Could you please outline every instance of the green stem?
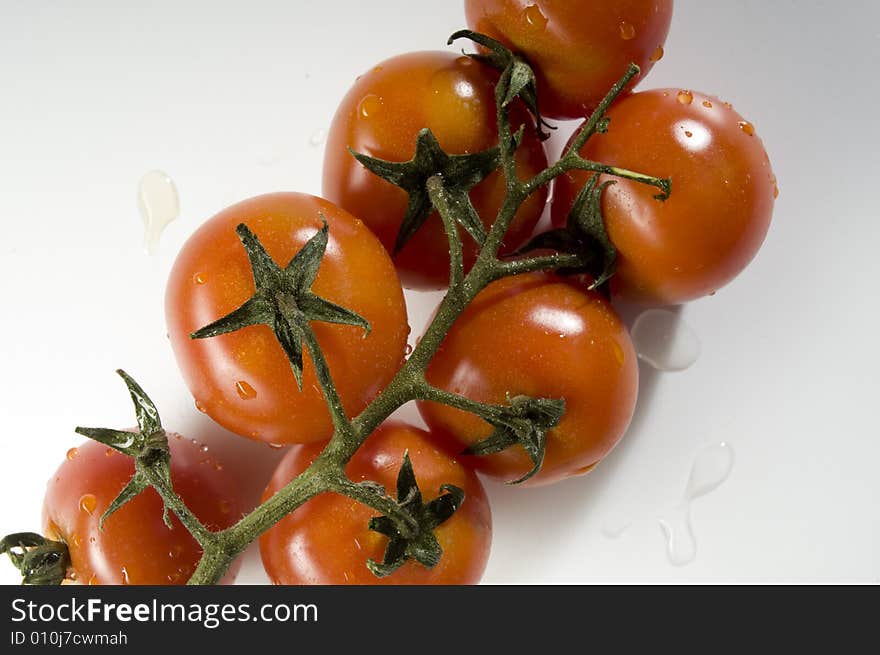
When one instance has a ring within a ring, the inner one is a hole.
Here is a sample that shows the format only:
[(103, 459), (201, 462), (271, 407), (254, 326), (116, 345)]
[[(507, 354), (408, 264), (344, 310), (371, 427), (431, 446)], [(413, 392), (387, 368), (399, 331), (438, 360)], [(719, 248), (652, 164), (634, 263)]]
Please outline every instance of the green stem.
[(578, 268), (584, 265), (584, 260), (580, 255), (565, 253), (554, 253), (546, 255), (536, 256), (521, 259), (499, 262), (494, 273), (495, 279), (539, 271), (572, 268)]
[(467, 397), (444, 390), (425, 383), (418, 388), (419, 399), (438, 403), (476, 415), (488, 422), (502, 420), (505, 416), (506, 407), (478, 402)]
[(449, 288), (456, 288), (460, 286), (464, 276), (463, 256), (461, 239), (453, 213), (453, 209), (442, 181), (438, 176), (432, 176), (427, 183), (427, 189), (432, 203), (440, 215), (448, 240), (450, 255), (450, 267)]
[(348, 436), (352, 429), (351, 422), (346, 414), (340, 397), (333, 381), (328, 364), (314, 332), (308, 322), (304, 321), (303, 340), (314, 364), (316, 375), (330, 413), (335, 432)]
[(168, 483), (168, 479), (161, 473), (158, 466), (139, 466), (140, 471), (159, 494), (166, 506), (173, 512), (201, 546), (204, 550), (215, 541), (215, 535), (204, 526)]

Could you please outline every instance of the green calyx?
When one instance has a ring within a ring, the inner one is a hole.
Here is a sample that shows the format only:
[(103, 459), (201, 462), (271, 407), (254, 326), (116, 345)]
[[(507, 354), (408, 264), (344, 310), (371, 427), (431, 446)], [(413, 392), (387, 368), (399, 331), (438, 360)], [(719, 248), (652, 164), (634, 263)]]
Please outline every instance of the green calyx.
[(424, 504), (415, 476), (409, 454), (405, 453), (397, 480), (397, 504), (402, 511), (411, 517), (415, 529), (411, 535), (402, 535), (398, 522), (387, 516), (374, 517), (369, 524), (370, 529), (384, 535), (389, 539), (382, 561), (368, 560), (367, 566), (373, 574), (380, 578), (388, 576), (411, 558), (427, 568), (432, 568), (440, 561), (442, 550), (433, 530), (453, 515), (463, 503), (465, 495), (463, 489), (446, 483), (440, 487), (441, 495)]
[(496, 90), (496, 99), (500, 102), (502, 107), (507, 107), (516, 97), (520, 97), (535, 119), (537, 136), (542, 140), (549, 138), (550, 134), (544, 131), (544, 127), (554, 131), (556, 127), (546, 122), (542, 117), (539, 110), (536, 79), (532, 68), (522, 56), (515, 53), (502, 43), (485, 35), (469, 30), (459, 30), (451, 35), (448, 40), (448, 45), (461, 38), (466, 38), (486, 48), (486, 54), (466, 53), (468, 57), (489, 65), (503, 73)]
[(464, 453), (476, 455), (488, 455), (500, 452), (518, 444), (523, 448), (533, 463), (533, 468), (520, 478), (508, 482), (508, 484), (518, 484), (524, 482), (536, 474), (542, 466), (546, 450), (547, 432), (558, 425), (565, 411), (565, 401), (561, 399), (533, 398), (526, 396), (516, 396), (508, 399), (509, 405), (490, 415), (483, 415), (484, 420), (492, 424), (495, 429), (488, 437), (470, 446)]
[(14, 565), (22, 573), (22, 584), (29, 585), (58, 585), (66, 578), (67, 570), (70, 565), (70, 559), (67, 546), (63, 542), (50, 540), (36, 533), (25, 532), (7, 535), (0, 542), (0, 554), (6, 553)]
[(538, 250), (552, 250), (579, 255), (585, 263), (582, 268), (560, 269), (561, 274), (588, 272), (594, 279), (589, 288), (602, 290), (607, 296), (607, 284), (616, 271), (617, 250), (608, 237), (601, 205), (602, 195), (607, 187), (615, 183), (612, 179), (599, 184), (599, 176), (595, 173), (579, 193), (568, 215), (565, 227), (539, 234), (521, 249), (520, 253)]
[[(110, 504), (99, 520), (99, 525), (102, 529), (105, 521), (115, 512), (150, 486), (147, 474), (147, 468), (162, 478), (170, 490), (171, 486), (170, 467), (170, 454), (166, 432), (162, 426), (158, 410), (151, 399), (136, 381), (124, 371), (120, 369), (116, 372), (124, 380), (134, 405), (138, 427), (138, 431), (123, 431), (104, 428), (92, 428), (78, 427), (74, 430), (79, 434), (99, 442), (133, 458), (135, 462), (135, 473), (131, 479)], [(163, 509), (163, 520), (170, 530), (171, 523), (167, 505)]]
[(407, 162), (390, 162), (352, 151), (352, 155), (369, 171), (406, 191), (409, 197), (408, 206), (395, 243), (394, 254), (398, 253), (422, 226), (434, 209), (427, 188), (428, 179), (435, 178), (442, 180), (443, 188), (455, 209), (456, 222), (481, 246), (485, 240), (486, 234), (484, 226), (470, 200), (469, 191), (500, 165), (500, 150), (498, 146), (481, 152), (464, 155), (450, 155), (443, 150), (431, 131), (426, 128), (419, 131), (413, 158)]
[(192, 339), (208, 338), (235, 331), (248, 326), (264, 324), (270, 327), (287, 356), (298, 385), (302, 389), (303, 343), (310, 320), (356, 326), (369, 333), (370, 324), (356, 313), (317, 296), (311, 290), (328, 242), (328, 226), (325, 219), (323, 226), (283, 268), (274, 261), (254, 234), (245, 224), (238, 225), (236, 231), (248, 256), (256, 289), (254, 295), (234, 311), (191, 334)]

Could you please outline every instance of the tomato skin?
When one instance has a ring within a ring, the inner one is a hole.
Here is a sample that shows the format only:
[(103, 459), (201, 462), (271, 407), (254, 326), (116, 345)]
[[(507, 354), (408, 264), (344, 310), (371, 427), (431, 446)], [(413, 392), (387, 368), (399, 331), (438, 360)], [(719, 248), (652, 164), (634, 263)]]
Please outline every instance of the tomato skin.
[[(627, 429), (635, 406), (638, 384), (637, 358), (625, 326), (609, 304), (597, 293), (583, 291), (586, 282), (549, 273), (533, 273), (499, 280), (482, 291), (452, 327), (427, 370), (427, 381), (437, 387), (484, 403), (506, 404), (508, 395), (566, 399), (566, 411), (560, 423), (548, 432), (546, 455), (541, 471), (522, 484), (538, 486), (586, 472), (608, 454)], [(430, 429), (453, 435), (463, 449), (489, 436), (492, 426), (471, 414), (432, 402), (421, 402), (418, 409)], [(517, 479), (532, 469), (532, 462), (521, 447), (515, 446), (493, 455), (463, 458), (481, 473), (505, 481)]]
[[(612, 290), (631, 301), (659, 305), (677, 304), (711, 294), (734, 278), (754, 257), (767, 234), (777, 189), (768, 156), (753, 127), (727, 104), (711, 96), (674, 89), (658, 89), (633, 94), (614, 104), (608, 115), (611, 119), (608, 133), (593, 136), (581, 152), (586, 158), (660, 177), (671, 177), (672, 195), (665, 203), (654, 199), (657, 189), (620, 178), (607, 190), (603, 199), (606, 228), (619, 253), (617, 273), (612, 280)], [(573, 172), (557, 179), (551, 217), (555, 225), (563, 225), (576, 195), (589, 176), (581, 172)]]
[(383, 248), (362, 222), (324, 199), (297, 193), (276, 193), (252, 198), (227, 208), (202, 225), (185, 244), (171, 271), (166, 294), (166, 316), (170, 341), (184, 377), (199, 407), (223, 426), (243, 436), (271, 443), (284, 443), (327, 440), (332, 432), (332, 423), (309, 355), (305, 352), (302, 391), (298, 390), (289, 362), (270, 328), (262, 324), (208, 339), (192, 340), (189, 334), (236, 309), (254, 293), (254, 282), (247, 257), (234, 229), (242, 221), (252, 229), (275, 261), (284, 266), (322, 226), (321, 214), (329, 224), (329, 242), (312, 290), (323, 298), (354, 311), (367, 320), (372, 328), (367, 337), (360, 327), (311, 322), (347, 412), (354, 416), (385, 386), (402, 363), (409, 329), (402, 290), (393, 265)]
[[(99, 528), (100, 517), (134, 474), (134, 460), (95, 441), (88, 441), (73, 449), (48, 483), (43, 509), (43, 524), (46, 537), (63, 540), (68, 546), (71, 562), (69, 576), (78, 583), (104, 585), (154, 585), (185, 584), (195, 569), (202, 550), (172, 512), (172, 530), (163, 523), (162, 500), (154, 489), (148, 489), (119, 509), (104, 522), (103, 530)], [(249, 507), (243, 507), (241, 490), (221, 465), (202, 450), (200, 444), (173, 434), (169, 434), (174, 489), (203, 524), (211, 530), (224, 529), (234, 524)], [(231, 584), (239, 567), (236, 561), (223, 581)]]
[(662, 48), (669, 30), (673, 5), (672, 0), (619, 0), (603, 2), (591, 0), (464, 0), (467, 23), (472, 30), (483, 33), (524, 54), (534, 68), (537, 79), (540, 111), (548, 118), (569, 119), (588, 116), (615, 83), (622, 77), (631, 62), (639, 65), (641, 72), (636, 81), (642, 79), (662, 55)]
[[(487, 563), (491, 542), (491, 513), (485, 492), (475, 473), (440, 448), (429, 433), (403, 423), (387, 421), (372, 434), (349, 463), (345, 471), (352, 481), (376, 480), (393, 495), (404, 452), (408, 452), (425, 503), (440, 495), (440, 484), (452, 484), (465, 491), (465, 499), (460, 508), (434, 531), (444, 551), (439, 563), (431, 570), (410, 559), (388, 577), (378, 578), (365, 566), (368, 559), (381, 561), (388, 541), (386, 537), (368, 529), (369, 520), (378, 512), (344, 496), (328, 493), (313, 498), (264, 534), (260, 541), (262, 560), (270, 579), (276, 584), (344, 584), (348, 585), (477, 584)], [(277, 468), (263, 496), (264, 502), (310, 464), (322, 450), (318, 444), (292, 447)]]
[[(497, 145), (494, 92), (497, 72), (471, 59), (446, 52), (413, 52), (388, 59), (361, 76), (340, 103), (329, 130), (324, 161), (322, 195), (363, 219), (391, 253), (407, 208), (408, 195), (401, 189), (374, 175), (353, 158), (347, 148), (384, 160), (403, 162), (412, 159), (419, 130), (429, 127), (444, 150), (451, 154), (475, 153)], [(394, 259), (404, 286), (416, 289), (440, 289), (448, 284), (448, 242), (440, 218), (435, 211)], [(546, 154), (532, 127), (534, 123), (521, 106), (513, 107), (511, 125), (526, 125), (524, 140), (516, 155), (521, 178), (530, 177), (547, 166)], [(491, 226), (504, 199), (505, 187), (502, 175), (496, 170), (471, 191), (471, 199), (484, 224)], [(507, 251), (519, 246), (529, 237), (544, 208), (547, 192), (533, 194), (518, 211), (504, 244)], [(477, 249), (472, 239), (463, 233), (465, 263), (468, 268), (476, 258)]]

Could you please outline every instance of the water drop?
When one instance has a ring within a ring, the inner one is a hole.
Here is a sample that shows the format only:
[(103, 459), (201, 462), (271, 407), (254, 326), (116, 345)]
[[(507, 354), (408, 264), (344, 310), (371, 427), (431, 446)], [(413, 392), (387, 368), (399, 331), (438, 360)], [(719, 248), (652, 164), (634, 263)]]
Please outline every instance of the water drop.
[(630, 22), (622, 21), (619, 26), (620, 37), (624, 40), (632, 40), (636, 35), (636, 31), (634, 26)]
[(661, 59), (662, 59), (665, 53), (663, 46), (659, 45), (652, 54), (649, 59), (651, 63), (655, 63)]
[(244, 400), (248, 400), (256, 398), (257, 394), (256, 390), (246, 381), (236, 381), (235, 386), (236, 390), (240, 398)]
[(219, 472), (219, 471), (223, 471), (224, 468), (223, 465), (218, 462), (214, 462), (214, 469)]
[(688, 130), (685, 130), (685, 136), (689, 138), (693, 137), (693, 132)]
[(754, 125), (747, 121), (740, 121), (738, 124), (740, 128), (743, 132), (749, 136), (755, 136), (755, 129)]
[(605, 517), (602, 526), (602, 534), (610, 539), (615, 539), (620, 537), (632, 524), (632, 519), (624, 513), (615, 511)]
[(317, 147), (321, 145), (326, 141), (327, 137), (327, 132), (324, 128), (319, 128), (312, 133), (309, 139), (309, 145), (313, 147)]
[(198, 272), (193, 275), (193, 283), (197, 285), (204, 285), (207, 281), (206, 275), (202, 272)]
[(374, 94), (369, 94), (360, 101), (358, 108), (358, 112), (361, 117), (366, 118), (376, 115), (381, 108), (382, 104), (382, 101), (380, 97)]
[(710, 109), (714, 106), (713, 105), (710, 101), (706, 100), (701, 104), (705, 107)]
[(731, 110), (733, 109), (733, 105), (729, 102), (724, 102), (723, 105), (726, 109)]
[(617, 362), (619, 366), (623, 366), (625, 362), (625, 355), (624, 351), (622, 347), (616, 340), (612, 339), (611, 342), (612, 347), (612, 351)]
[(202, 403), (198, 400), (195, 400), (195, 406), (198, 411), (202, 413), (206, 413), (206, 409)]
[(528, 27), (531, 31), (535, 31), (544, 29), (548, 22), (548, 18), (543, 13), (537, 4), (533, 4), (526, 7), (523, 12), (523, 16)]
[(138, 206), (144, 225), (144, 247), (147, 254), (155, 254), (162, 231), (170, 223), (178, 218), (179, 212), (179, 198), (177, 189), (173, 181), (165, 172), (154, 170), (145, 174), (141, 179), (138, 186)]
[(122, 584), (124, 585), (128, 585), (130, 584), (129, 575), (127, 570), (125, 566), (123, 566), (122, 568), (121, 566), (122, 580)]
[(285, 444), (279, 443), (268, 443), (268, 447), (272, 449), (281, 449), (285, 447)]
[(704, 448), (698, 453), (693, 464), (685, 491), (685, 500), (690, 501), (710, 493), (724, 482), (728, 477), (733, 467), (734, 461), (734, 451), (725, 441), (715, 445)]
[(682, 566), (694, 560), (697, 552), (697, 544), (691, 519), (691, 505), (692, 501), (705, 495), (716, 489), (728, 478), (734, 463), (734, 453), (729, 444), (722, 442), (703, 449), (696, 455), (681, 502), (675, 507), (670, 515), (658, 520), (666, 541), (668, 559), (674, 566)]
[(683, 105), (688, 105), (692, 104), (693, 100), (693, 95), (691, 91), (683, 90), (678, 92), (677, 97), (678, 102)]
[(634, 322), (631, 331), (631, 336), (639, 358), (657, 370), (666, 371), (682, 371), (693, 365), (699, 357), (701, 348), (699, 339), (694, 332), (675, 312), (659, 309), (651, 309), (640, 314)]
[(207, 445), (202, 445), (199, 449), (203, 452), (208, 452), (209, 448)]
[(407, 343), (405, 347), (405, 353), (404, 351), (405, 356), (409, 356), (412, 352), (413, 351), (413, 347), (411, 344)]
[(72, 460), (76, 458), (78, 454), (78, 448), (74, 447), (72, 448), (71, 448), (67, 451), (66, 456), (67, 460)]
[(93, 513), (97, 505), (97, 501), (96, 497), (92, 494), (85, 494), (80, 498), (79, 505), (80, 509), (84, 512), (90, 515)]

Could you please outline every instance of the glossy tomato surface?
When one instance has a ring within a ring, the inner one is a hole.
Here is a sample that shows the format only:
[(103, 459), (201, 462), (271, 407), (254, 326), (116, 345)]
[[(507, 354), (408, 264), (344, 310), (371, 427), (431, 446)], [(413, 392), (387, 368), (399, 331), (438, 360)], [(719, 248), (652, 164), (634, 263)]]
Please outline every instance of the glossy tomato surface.
[[(194, 571), (201, 554), (201, 548), (172, 513), (172, 529), (163, 523), (163, 504), (156, 490), (148, 489), (113, 513), (100, 529), (100, 518), (134, 474), (134, 460), (95, 441), (89, 441), (68, 451), (66, 459), (49, 481), (43, 507), (43, 523), (46, 536), (64, 541), (68, 546), (71, 562), (68, 577), (78, 583), (104, 585), (153, 585), (184, 584)], [(214, 531), (232, 526), (249, 507), (243, 506), (241, 489), (219, 461), (208, 455), (200, 444), (169, 433), (174, 489), (204, 525)], [(223, 580), (231, 583), (238, 568), (237, 562)]]
[[(614, 447), (628, 427), (636, 402), (638, 382), (637, 358), (625, 326), (607, 301), (597, 293), (584, 291), (587, 282), (579, 278), (570, 279), (547, 273), (535, 273), (499, 280), (482, 291), (452, 327), (427, 371), (427, 380), (435, 386), (485, 403), (507, 404), (507, 398), (522, 395), (538, 398), (565, 399), (566, 407), (562, 421), (548, 432), (546, 454), (542, 470), (523, 484), (541, 485), (590, 471)], [(418, 407), (429, 428), (453, 435), (463, 449), (486, 438), (493, 432), (490, 425), (474, 415), (436, 403), (422, 401)], [(465, 457), (480, 472), (505, 481), (516, 480), (532, 469), (532, 463), (521, 446), (514, 446), (494, 455)]]
[[(381, 484), (393, 495), (404, 454), (408, 451), (424, 503), (437, 497), (443, 484), (453, 484), (465, 492), (464, 504), (434, 531), (443, 551), (439, 564), (429, 569), (410, 559), (388, 577), (378, 578), (366, 567), (367, 559), (382, 561), (388, 538), (367, 528), (370, 518), (377, 515), (376, 511), (344, 496), (325, 493), (310, 500), (263, 535), (260, 542), (263, 565), (274, 584), (474, 584), (479, 581), (487, 563), (491, 542), (491, 513), (483, 487), (473, 471), (441, 449), (429, 433), (402, 423), (386, 422), (373, 433), (349, 463), (345, 472), (353, 482), (372, 480)], [(264, 494), (265, 501), (309, 465), (322, 450), (318, 445), (294, 446), (279, 465)]]
[(285, 266), (322, 226), (322, 215), (329, 225), (329, 241), (312, 289), (319, 296), (353, 311), (368, 321), (372, 329), (367, 337), (361, 327), (311, 322), (347, 412), (354, 416), (384, 387), (402, 363), (408, 330), (403, 294), (395, 269), (383, 247), (361, 221), (322, 198), (296, 193), (278, 193), (252, 198), (227, 208), (203, 224), (185, 244), (171, 271), (166, 294), (166, 316), (170, 340), (183, 375), (199, 407), (223, 426), (243, 436), (275, 444), (327, 440), (333, 428), (309, 355), (305, 353), (302, 390), (298, 389), (289, 361), (268, 325), (256, 325), (208, 339), (194, 340), (188, 335), (239, 307), (255, 292), (249, 261), (234, 229), (240, 222), (248, 225), (278, 265)]
[[(753, 126), (725, 102), (699, 93), (676, 89), (658, 89), (633, 94), (617, 102), (607, 115), (612, 119), (607, 133), (593, 136), (581, 152), (586, 158), (656, 176), (671, 178), (672, 196), (665, 201), (655, 200), (656, 188), (621, 179), (607, 189), (602, 202), (609, 237), (619, 250), (617, 275), (612, 279), (612, 290), (630, 300), (648, 304), (668, 305), (680, 303), (713, 293), (734, 278), (754, 258), (768, 231), (777, 189), (769, 158)], [(558, 179), (552, 209), (553, 223), (562, 225), (577, 193), (588, 178), (586, 173), (574, 172)]]
[(587, 116), (626, 71), (630, 63), (636, 63), (642, 71), (636, 81), (643, 78), (663, 55), (663, 48), (670, 25), (673, 5), (672, 0), (465, 0), (467, 23), (471, 29), (485, 34), (524, 54), (535, 70), (538, 83), (539, 105), (542, 113), (551, 118), (568, 119)]
[[(413, 158), (417, 135), (422, 128), (429, 128), (445, 151), (451, 154), (475, 153), (497, 145), (494, 87), (498, 74), (491, 68), (466, 57), (446, 52), (413, 52), (386, 60), (359, 77), (338, 107), (328, 135), (323, 168), (323, 195), (365, 221), (391, 253), (407, 208), (408, 196), (404, 191), (366, 170), (347, 149), (388, 161), (405, 162)], [(412, 289), (438, 289), (448, 284), (448, 240), (436, 211), (394, 258), (404, 285)], [(532, 127), (534, 123), (521, 106), (515, 106), (510, 120), (515, 129), (526, 124), (525, 139), (517, 154), (520, 178), (527, 179), (547, 166), (546, 154)], [(494, 171), (471, 191), (470, 198), (485, 225), (493, 223), (506, 193), (502, 175)], [(506, 251), (520, 246), (531, 233), (542, 212), (546, 199), (545, 191), (532, 196), (520, 208), (505, 241)], [(472, 239), (463, 232), (466, 266), (474, 262), (477, 250)]]

